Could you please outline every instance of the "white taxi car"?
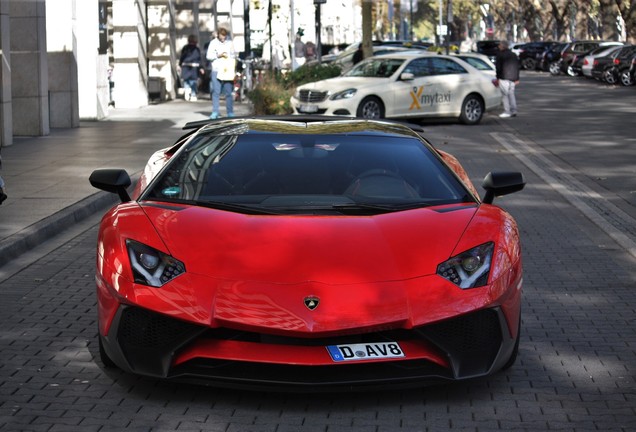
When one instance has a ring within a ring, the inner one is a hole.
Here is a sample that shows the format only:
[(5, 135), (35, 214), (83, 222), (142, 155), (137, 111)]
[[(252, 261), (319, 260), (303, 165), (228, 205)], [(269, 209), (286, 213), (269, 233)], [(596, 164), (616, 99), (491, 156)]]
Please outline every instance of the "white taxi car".
[(372, 57), (361, 62), (342, 76), (299, 86), (290, 101), (295, 114), (312, 114), (352, 116), (374, 119), (383, 118), (455, 117), (463, 123), (473, 125), (480, 122), (484, 113), (501, 105), (501, 93), (492, 81), (492, 77), (485, 74), (458, 57), (409, 51)]

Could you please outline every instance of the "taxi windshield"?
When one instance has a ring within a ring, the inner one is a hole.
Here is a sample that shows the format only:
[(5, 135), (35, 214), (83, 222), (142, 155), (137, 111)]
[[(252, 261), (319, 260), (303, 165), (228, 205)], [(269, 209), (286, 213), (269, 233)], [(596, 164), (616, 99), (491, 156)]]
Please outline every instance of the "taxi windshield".
[(361, 63), (360, 63), (347, 72), (344, 76), (353, 77), (370, 77), (387, 78), (392, 76), (404, 62), (404, 59), (388, 58), (374, 58)]

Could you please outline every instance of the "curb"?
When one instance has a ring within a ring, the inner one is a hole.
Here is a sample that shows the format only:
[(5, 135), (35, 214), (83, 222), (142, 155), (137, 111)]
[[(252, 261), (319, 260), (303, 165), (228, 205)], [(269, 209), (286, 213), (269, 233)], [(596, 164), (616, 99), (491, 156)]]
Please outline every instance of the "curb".
[(39, 221), (15, 234), (8, 237), (0, 242), (0, 267), (24, 253), (35, 248), (42, 243), (90, 216), (115, 204), (118, 200), (117, 195), (106, 192), (98, 192), (83, 199), (58, 212)]

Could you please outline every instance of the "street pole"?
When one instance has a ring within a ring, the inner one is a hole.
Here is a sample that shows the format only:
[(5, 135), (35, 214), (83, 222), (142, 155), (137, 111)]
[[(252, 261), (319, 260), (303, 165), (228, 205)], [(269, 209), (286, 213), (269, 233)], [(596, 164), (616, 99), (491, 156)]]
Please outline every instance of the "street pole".
[(245, 54), (245, 58), (249, 58), (251, 54), (251, 39), (250, 22), (249, 18), (250, 12), (250, 0), (244, 0), (244, 24)]
[(292, 71), (296, 70), (298, 66), (296, 62), (295, 44), (296, 34), (295, 29), (294, 31), (295, 25), (294, 19), (295, 11), (294, 4), (294, 0), (290, 0), (290, 4), (291, 16), (290, 20), (291, 22), (291, 35), (290, 39), (291, 55), (292, 60), (291, 63), (292, 67)]
[(450, 42), (451, 30), (451, 24), (453, 20), (452, 1), (453, 0), (448, 0), (447, 13), (447, 29), (445, 45), (446, 45), (446, 55), (450, 54), (449, 53)]
[(413, 27), (413, 2), (414, 1), (410, 0), (410, 19), (409, 23), (410, 33), (410, 39), (412, 42), (414, 38)]
[(315, 22), (316, 42), (317, 58), (319, 65), (321, 62), (321, 50), (322, 52), (321, 43), (321, 4), (327, 0), (314, 0), (315, 8)]
[(442, 17), (443, 7), (443, 0), (439, 0), (439, 24), (438, 31), (436, 32), (438, 36), (438, 46), (441, 46), (442, 40), (441, 41), (442, 33), (442, 29), (443, 21)]

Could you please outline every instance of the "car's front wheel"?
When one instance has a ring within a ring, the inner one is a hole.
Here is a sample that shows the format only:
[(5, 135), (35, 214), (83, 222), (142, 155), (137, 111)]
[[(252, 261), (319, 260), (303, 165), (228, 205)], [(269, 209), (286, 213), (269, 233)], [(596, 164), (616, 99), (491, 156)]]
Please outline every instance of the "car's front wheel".
[(374, 96), (369, 96), (364, 98), (358, 107), (356, 116), (359, 117), (369, 119), (379, 119), (384, 118), (384, 107), (381, 100)]
[(460, 117), (459, 119), (461, 123), (468, 125), (473, 125), (478, 124), (481, 120), (483, 116), (485, 108), (483, 100), (478, 95), (474, 94), (469, 94), (464, 100), (462, 106)]

